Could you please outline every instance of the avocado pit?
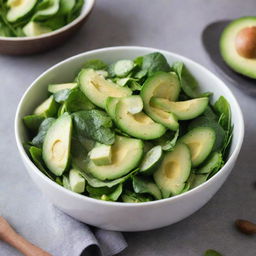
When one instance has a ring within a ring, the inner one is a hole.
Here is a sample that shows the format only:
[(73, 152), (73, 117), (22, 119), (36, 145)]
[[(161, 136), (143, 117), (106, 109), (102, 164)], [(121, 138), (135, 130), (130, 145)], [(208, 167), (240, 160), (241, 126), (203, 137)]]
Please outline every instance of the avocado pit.
[(235, 41), (235, 47), (239, 55), (245, 58), (251, 59), (255, 59), (256, 57), (256, 26), (251, 26), (253, 27), (247, 27), (240, 30), (237, 34)]

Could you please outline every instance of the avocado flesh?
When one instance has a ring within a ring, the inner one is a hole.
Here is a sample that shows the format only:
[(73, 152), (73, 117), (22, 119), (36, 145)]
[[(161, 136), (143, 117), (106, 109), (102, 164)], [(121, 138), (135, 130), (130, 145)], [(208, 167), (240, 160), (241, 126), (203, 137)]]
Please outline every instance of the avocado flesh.
[(141, 91), (141, 95), (144, 105), (144, 109), (147, 114), (155, 121), (160, 123), (168, 128), (172, 130), (177, 130), (179, 126), (176, 118), (173, 114), (154, 107), (150, 105), (151, 98), (156, 97), (162, 98), (174, 101), (178, 98), (180, 90), (180, 83), (176, 74), (172, 72), (171, 73), (161, 72), (157, 72), (151, 77), (146, 80), (143, 86)]
[(195, 118), (203, 113), (208, 105), (208, 102), (210, 100), (206, 97), (193, 99), (191, 100), (176, 102), (171, 101), (167, 99), (161, 98), (157, 98), (153, 97), (151, 101), (151, 105), (164, 111), (173, 113), (179, 120), (189, 120)]
[(8, 7), (10, 7), (10, 8), (7, 14), (7, 20), (10, 22), (14, 22), (22, 18), (28, 14), (34, 8), (37, 3), (37, 0), (9, 0), (7, 3)]
[(143, 155), (143, 143), (141, 140), (120, 136), (116, 136), (115, 142), (112, 146), (112, 160), (111, 164), (107, 165), (97, 166), (90, 160), (87, 162), (86, 169), (89, 172), (95, 177), (101, 180), (112, 180), (123, 176), (130, 172), (133, 169), (137, 167)]
[(27, 25), (23, 27), (23, 31), (26, 36), (29, 37), (38, 36), (42, 34), (48, 33), (52, 31), (51, 29), (47, 27), (42, 25), (39, 23), (32, 21), (27, 24)]
[(69, 89), (73, 89), (77, 87), (79, 85), (76, 83), (64, 83), (60, 84), (51, 84), (48, 86), (48, 90), (50, 93), (54, 93), (53, 94), (58, 92), (62, 90)]
[(180, 140), (180, 141), (188, 146), (190, 150), (191, 154), (191, 159), (193, 167), (195, 167), (201, 164), (208, 156), (211, 152), (213, 148), (216, 139), (216, 135), (214, 130), (212, 128), (208, 127), (199, 127), (193, 129), (183, 136)]
[(180, 193), (183, 189), (188, 178), (190, 174), (191, 166), (191, 157), (189, 148), (183, 143), (178, 143), (175, 147), (173, 151), (166, 153), (162, 162), (158, 170), (154, 174), (153, 176), (156, 183), (162, 192), (164, 199), (172, 195), (176, 195)]
[(238, 52), (236, 48), (236, 44), (235, 43), (237, 34), (243, 29), (248, 27), (252, 27), (256, 26), (256, 17), (243, 17), (232, 22), (225, 28), (221, 36), (220, 43), (220, 48), (221, 54), (224, 60), (232, 69), (241, 74), (247, 76), (251, 78), (256, 79), (256, 59), (254, 58), (245, 58), (241, 56)]
[(129, 105), (131, 102), (129, 98), (133, 97), (137, 97), (135, 96), (129, 96), (131, 97), (124, 98), (119, 101), (116, 106), (115, 115), (115, 120), (121, 130), (134, 137), (148, 140), (153, 139), (159, 138), (160, 137), (164, 134), (166, 130), (164, 126), (155, 122), (147, 115), (143, 112), (140, 112), (136, 114), (132, 114), (128, 112), (130, 107)]
[(68, 166), (69, 162), (72, 131), (72, 121), (71, 116), (67, 113), (65, 113), (56, 120), (51, 126), (47, 132), (44, 140), (43, 147), (43, 158), (45, 163), (49, 170), (57, 176), (61, 176)]
[(132, 94), (132, 92), (129, 88), (125, 87), (122, 87), (112, 82), (107, 80), (102, 76), (100, 75), (95, 71), (91, 69), (82, 70), (79, 76), (79, 81), (80, 87), (82, 91), (88, 98), (90, 100), (96, 105), (99, 107), (104, 108), (106, 107), (106, 101), (108, 97), (124, 97), (128, 96)]

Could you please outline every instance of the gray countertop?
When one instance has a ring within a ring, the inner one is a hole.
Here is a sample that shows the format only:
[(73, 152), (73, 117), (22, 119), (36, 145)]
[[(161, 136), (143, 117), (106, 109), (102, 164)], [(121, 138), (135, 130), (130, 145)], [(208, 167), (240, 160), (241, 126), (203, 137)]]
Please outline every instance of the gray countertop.
[[(8, 216), (12, 219), (18, 218), (18, 207), (26, 207), (12, 196), (10, 188), (23, 190), (24, 197), (34, 195), (38, 199), (41, 195), (26, 173), (17, 151), (15, 143), (13, 127), (15, 110), (20, 98), (30, 83), (45, 70), (54, 64), (64, 59), (81, 52), (97, 48), (120, 45), (138, 45), (159, 48), (175, 52), (188, 57), (200, 63), (216, 73), (215, 69), (203, 47), (201, 36), (204, 29), (208, 24), (220, 20), (234, 18), (247, 15), (255, 15), (255, 0), (213, 0), (209, 1), (201, 0), (109, 0), (98, 0), (95, 8), (89, 21), (76, 36), (57, 49), (43, 54), (26, 57), (16, 57), (0, 56), (0, 77), (2, 90), (0, 96), (0, 136), (1, 140), (0, 147), (1, 176), (0, 187), (0, 206), (3, 207), (1, 198), (9, 198), (9, 204), (17, 204), (17, 212), (10, 212)], [(228, 85), (238, 99), (243, 111), (246, 125), (244, 142), (242, 150), (234, 170), (224, 185), (208, 204), (188, 218), (174, 225), (153, 231), (134, 233), (125, 233), (129, 246), (120, 256), (132, 255), (149, 256), (158, 255), (165, 256), (201, 256), (206, 249), (213, 248), (228, 256), (256, 256), (256, 238), (248, 237), (237, 232), (233, 225), (234, 219), (243, 218), (256, 221), (256, 189), (255, 185), (256, 177), (256, 161), (255, 156), (256, 138), (255, 134), (256, 120), (254, 112), (256, 108), (256, 101), (244, 93), (243, 84), (238, 88), (229, 83)], [(0, 247), (0, 255), (17, 255), (10, 247)], [(29, 210), (28, 212), (26, 225), (29, 225)], [(5, 209), (9, 208), (5, 204)]]

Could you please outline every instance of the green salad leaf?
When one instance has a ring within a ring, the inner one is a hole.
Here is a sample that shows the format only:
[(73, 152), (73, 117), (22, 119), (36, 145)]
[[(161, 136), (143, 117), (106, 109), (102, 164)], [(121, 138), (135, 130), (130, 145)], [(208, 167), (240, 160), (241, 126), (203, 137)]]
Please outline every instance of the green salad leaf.
[(180, 81), (182, 90), (186, 93), (185, 94), (192, 98), (195, 98), (200, 96), (200, 94), (198, 90), (199, 86), (197, 81), (185, 66), (182, 62), (175, 62), (172, 67), (172, 69), (177, 75)]
[(114, 143), (115, 139), (115, 134), (112, 128), (113, 124), (111, 118), (103, 111), (94, 109), (92, 110), (88, 110), (76, 112), (72, 114), (75, 129), (78, 136), (94, 140), (103, 144), (105, 144), (110, 145)]
[(163, 71), (168, 72), (171, 70), (169, 65), (166, 59), (162, 54), (158, 52), (153, 52), (155, 53), (151, 53), (144, 56), (138, 57), (134, 62), (143, 70), (145, 70), (141, 72), (145, 72), (146, 71), (149, 76), (158, 71)]
[(123, 202), (130, 203), (136, 203), (147, 202), (152, 201), (152, 199), (149, 195), (143, 194), (138, 194), (134, 192), (132, 192), (128, 190), (127, 190), (122, 194), (121, 198), (122, 197)]
[(102, 61), (103, 60), (96, 59), (92, 59), (87, 61), (83, 64), (82, 68), (85, 69), (103, 70), (105, 70), (107, 68), (107, 64)]
[(32, 145), (36, 146), (37, 147), (42, 147), (43, 142), (47, 132), (50, 127), (55, 121), (57, 119), (49, 117), (51, 118), (46, 118), (40, 125), (38, 133), (33, 139), (32, 141)]

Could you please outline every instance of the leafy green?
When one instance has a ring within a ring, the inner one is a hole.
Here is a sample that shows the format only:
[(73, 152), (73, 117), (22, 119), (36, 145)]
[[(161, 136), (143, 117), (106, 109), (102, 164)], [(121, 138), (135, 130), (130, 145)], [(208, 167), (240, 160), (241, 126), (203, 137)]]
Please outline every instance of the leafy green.
[(31, 157), (34, 163), (40, 171), (46, 175), (49, 178), (54, 181), (56, 179), (55, 175), (54, 175), (47, 170), (44, 164), (44, 162), (42, 156), (42, 151), (41, 149), (34, 146), (31, 146), (29, 150), (30, 154)]
[(86, 69), (102, 70), (105, 70), (107, 68), (107, 64), (101, 60), (97, 59), (91, 59), (93, 60), (89, 60), (83, 64), (83, 68)]
[(80, 15), (81, 11), (82, 8), (84, 4), (84, 0), (76, 0), (76, 3), (74, 7), (71, 12), (67, 15), (67, 22), (69, 23), (71, 22)]
[(138, 194), (134, 192), (128, 191), (128, 190), (124, 192), (121, 197), (123, 202), (130, 203), (135, 203), (148, 202), (152, 200), (152, 199), (149, 195), (143, 194)]
[(172, 151), (176, 144), (177, 140), (179, 136), (179, 130), (175, 131), (177, 132), (173, 132), (169, 131), (163, 135), (163, 136), (156, 140), (155, 139), (155, 144), (160, 145), (164, 151)]
[(75, 130), (79, 137), (91, 139), (101, 143), (104, 144), (110, 145), (114, 143), (115, 139), (115, 134), (112, 128), (113, 124), (111, 118), (103, 111), (94, 109), (92, 110), (86, 110), (73, 113), (72, 116), (73, 117)]
[(30, 130), (34, 132), (38, 132), (36, 131), (38, 130), (40, 125), (43, 121), (45, 118), (45, 117), (40, 115), (36, 115), (32, 114), (33, 115), (28, 115), (23, 117), (23, 121), (26, 127)]
[(219, 122), (224, 129), (226, 130), (230, 130), (231, 124), (231, 111), (230, 106), (228, 102), (225, 98), (226, 97), (220, 96), (218, 100), (215, 102), (214, 106), (214, 110), (218, 113), (221, 118), (220, 118)]
[(221, 256), (223, 255), (218, 252), (214, 250), (210, 249), (208, 250), (204, 253), (204, 256)]
[(213, 151), (221, 151), (223, 148), (225, 140), (225, 132), (221, 125), (218, 122), (218, 118), (210, 108), (208, 108), (201, 116), (195, 119), (189, 124), (188, 129), (190, 130), (197, 127), (210, 127), (215, 131), (216, 135), (216, 140), (213, 149)]
[(118, 184), (114, 191), (111, 193), (106, 195), (104, 194), (101, 196), (101, 200), (108, 201), (117, 201), (121, 195), (123, 190), (123, 184), (121, 183), (119, 184)]
[(192, 98), (196, 98), (196, 97), (200, 96), (200, 94), (198, 90), (198, 83), (197, 81), (192, 75), (182, 62), (175, 62), (172, 67), (172, 69), (177, 75), (180, 81), (182, 90), (186, 93), (185, 94)]
[(202, 165), (200, 165), (200, 168), (196, 170), (196, 173), (201, 174), (206, 174), (217, 171), (223, 166), (223, 161), (222, 154), (218, 152), (212, 152), (209, 157), (206, 159)]
[(168, 72), (170, 71), (170, 67), (166, 59), (162, 54), (158, 52), (154, 52), (137, 58), (137, 59), (134, 60), (135, 64), (137, 64), (141, 69), (146, 71), (149, 76), (158, 71), (163, 71)]
[(142, 178), (138, 176), (134, 176), (132, 177), (133, 183), (133, 188), (135, 192), (140, 194), (141, 193), (145, 194), (144, 193), (152, 195), (154, 198), (158, 200), (162, 198), (161, 192), (155, 183), (147, 178), (144, 177)]
[(55, 101), (59, 103), (64, 103), (65, 105), (65, 110), (72, 113), (75, 112), (82, 110), (87, 110), (94, 109), (95, 107), (83, 93), (77, 88), (73, 89), (65, 89), (58, 92), (54, 94)]
[(50, 127), (55, 121), (57, 119), (49, 117), (51, 118), (46, 118), (40, 125), (38, 133), (33, 139), (32, 141), (32, 145), (36, 146), (37, 147), (42, 147), (43, 142), (47, 132)]

